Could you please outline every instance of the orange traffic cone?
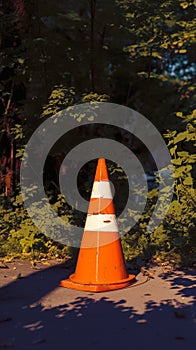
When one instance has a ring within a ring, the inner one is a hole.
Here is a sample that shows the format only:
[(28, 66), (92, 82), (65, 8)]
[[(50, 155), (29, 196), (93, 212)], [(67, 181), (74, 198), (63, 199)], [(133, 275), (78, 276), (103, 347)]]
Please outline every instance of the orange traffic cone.
[(135, 275), (128, 275), (126, 271), (122, 249), (120, 241), (110, 186), (105, 159), (101, 158), (98, 162), (87, 217), (82, 240), (77, 262), (75, 273), (69, 276), (69, 279), (60, 281), (60, 286), (80, 290), (98, 292), (120, 289), (129, 286), (135, 279)]

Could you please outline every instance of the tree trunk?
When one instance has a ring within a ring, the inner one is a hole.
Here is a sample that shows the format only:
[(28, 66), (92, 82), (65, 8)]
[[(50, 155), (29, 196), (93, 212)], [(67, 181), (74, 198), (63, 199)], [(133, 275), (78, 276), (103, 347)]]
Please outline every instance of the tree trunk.
[(95, 49), (95, 18), (96, 4), (96, 0), (91, 0), (90, 4), (91, 8), (91, 25), (90, 42), (90, 56), (91, 74), (91, 89), (93, 93), (95, 90), (95, 65), (94, 61)]

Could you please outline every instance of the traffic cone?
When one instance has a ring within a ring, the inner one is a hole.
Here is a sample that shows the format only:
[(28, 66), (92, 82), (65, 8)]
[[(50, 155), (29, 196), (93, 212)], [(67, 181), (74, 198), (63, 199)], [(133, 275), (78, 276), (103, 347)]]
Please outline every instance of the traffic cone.
[(101, 158), (98, 161), (89, 207), (77, 263), (75, 273), (69, 276), (69, 279), (63, 280), (60, 282), (60, 286), (68, 288), (87, 291), (99, 292), (120, 289), (128, 286), (135, 281), (135, 275), (128, 275), (126, 271), (123, 254), (118, 231), (112, 196), (105, 159)]

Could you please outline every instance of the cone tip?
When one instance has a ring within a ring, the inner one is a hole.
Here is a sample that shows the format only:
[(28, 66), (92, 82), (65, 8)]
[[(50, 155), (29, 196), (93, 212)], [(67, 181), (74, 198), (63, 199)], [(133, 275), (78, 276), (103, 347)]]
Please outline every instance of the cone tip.
[(97, 165), (95, 177), (94, 181), (109, 181), (108, 176), (107, 167), (105, 158), (100, 158), (98, 159), (98, 163)]

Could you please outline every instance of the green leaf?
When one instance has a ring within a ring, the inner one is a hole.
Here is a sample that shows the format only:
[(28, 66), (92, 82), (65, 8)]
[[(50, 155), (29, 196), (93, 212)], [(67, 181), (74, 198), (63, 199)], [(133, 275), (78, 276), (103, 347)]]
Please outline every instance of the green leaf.
[(183, 182), (184, 185), (192, 185), (193, 183), (193, 179), (190, 177), (188, 177), (184, 179)]
[(152, 57), (156, 57), (157, 58), (162, 59), (162, 56), (157, 52), (152, 52)]
[(185, 151), (180, 151), (176, 153), (178, 154), (177, 155), (180, 157), (188, 157), (189, 153)]
[(179, 51), (180, 54), (184, 54), (188, 51), (186, 49), (182, 49), (180, 50)]
[(170, 149), (170, 152), (173, 157), (177, 148), (177, 145), (176, 145)]
[(182, 163), (182, 159), (178, 158), (179, 159), (172, 159), (172, 163), (175, 165), (181, 165)]
[(18, 63), (22, 65), (22, 63), (23, 65), (25, 60), (22, 58), (18, 58)]
[(187, 132), (182, 132), (178, 134), (177, 135), (174, 139), (174, 144), (175, 144), (185, 139), (186, 139), (187, 135)]

